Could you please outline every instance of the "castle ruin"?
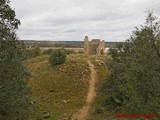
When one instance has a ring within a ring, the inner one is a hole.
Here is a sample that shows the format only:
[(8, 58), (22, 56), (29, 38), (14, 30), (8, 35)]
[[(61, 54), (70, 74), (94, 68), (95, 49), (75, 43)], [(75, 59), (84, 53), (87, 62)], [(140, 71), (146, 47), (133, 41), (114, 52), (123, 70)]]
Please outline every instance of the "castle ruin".
[(84, 44), (84, 52), (87, 54), (92, 54), (103, 55), (104, 54), (105, 46), (106, 48), (105, 44), (105, 41), (101, 41), (100, 39), (92, 39), (90, 42), (87, 35), (86, 37), (85, 35)]

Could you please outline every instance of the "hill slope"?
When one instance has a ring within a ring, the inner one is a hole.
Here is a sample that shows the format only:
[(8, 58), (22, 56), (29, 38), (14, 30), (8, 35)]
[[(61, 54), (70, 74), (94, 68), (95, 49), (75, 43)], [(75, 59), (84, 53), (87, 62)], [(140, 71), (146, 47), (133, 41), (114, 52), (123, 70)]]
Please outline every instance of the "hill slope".
[(46, 56), (41, 56), (31, 59), (25, 61), (24, 63), (25, 65), (32, 75), (28, 83), (28, 86), (32, 89), (32, 93), (30, 97), (34, 106), (32, 109), (32, 114), (31, 112), (30, 120), (42, 120), (44, 116), (44, 112), (45, 114), (49, 114), (49, 118), (46, 120), (59, 120), (63, 119), (70, 118), (73, 114), (84, 106), (88, 88), (88, 82), (90, 74), (89, 67), (86, 58), (86, 56), (82, 55), (69, 55), (65, 64), (55, 67), (54, 68), (49, 65), (48, 60), (49, 56), (44, 55)]

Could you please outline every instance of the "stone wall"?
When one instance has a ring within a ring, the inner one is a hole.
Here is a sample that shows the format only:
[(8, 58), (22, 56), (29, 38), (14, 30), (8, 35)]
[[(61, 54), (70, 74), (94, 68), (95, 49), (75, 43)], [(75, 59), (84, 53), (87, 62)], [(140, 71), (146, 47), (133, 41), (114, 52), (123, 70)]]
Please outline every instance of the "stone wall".
[(94, 39), (90, 41), (89, 42), (88, 36), (85, 36), (84, 43), (84, 52), (87, 54), (92, 54), (103, 55), (104, 54), (105, 46), (105, 42), (100, 40), (101, 39)]

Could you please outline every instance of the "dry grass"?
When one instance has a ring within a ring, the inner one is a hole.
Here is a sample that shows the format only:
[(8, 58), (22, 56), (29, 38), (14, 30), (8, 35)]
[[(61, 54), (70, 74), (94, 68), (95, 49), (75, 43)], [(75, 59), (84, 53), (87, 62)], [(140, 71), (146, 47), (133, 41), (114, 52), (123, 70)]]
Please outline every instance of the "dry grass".
[(32, 76), (29, 80), (28, 85), (32, 90), (32, 94), (30, 96), (31, 102), (32, 100), (33, 106), (32, 111), (30, 116), (30, 120), (42, 120), (43, 118), (43, 113), (45, 112), (49, 112), (50, 116), (47, 120), (62, 120), (70, 117), (77, 111), (84, 106), (87, 93), (88, 86), (89, 74), (90, 74), (89, 67), (86, 60), (87, 56), (83, 55), (79, 55), (75, 54), (76, 55), (69, 55), (65, 64), (60, 65), (55, 67), (54, 68), (49, 65), (48, 60), (49, 56), (45, 55), (41, 56), (31, 59), (25, 61), (24, 63), (26, 67), (30, 72)]

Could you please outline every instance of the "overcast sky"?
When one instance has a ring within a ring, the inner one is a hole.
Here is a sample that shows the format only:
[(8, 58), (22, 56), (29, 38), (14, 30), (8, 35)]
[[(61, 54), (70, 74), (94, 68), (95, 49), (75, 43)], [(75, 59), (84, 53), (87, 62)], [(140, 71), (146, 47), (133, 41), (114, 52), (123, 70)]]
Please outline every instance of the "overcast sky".
[(145, 22), (146, 11), (150, 10), (154, 10), (155, 15), (159, 17), (160, 15), (160, 0), (12, 0), (11, 3), (16, 12), (17, 18), (21, 19), (21, 26), (17, 32), (19, 39), (32, 40), (40, 40), (69, 41), (73, 40), (78, 41), (82, 41), (85, 35), (88, 35), (90, 39), (97, 38), (102, 39), (106, 41), (124, 41), (129, 37), (136, 26), (139, 26)]

